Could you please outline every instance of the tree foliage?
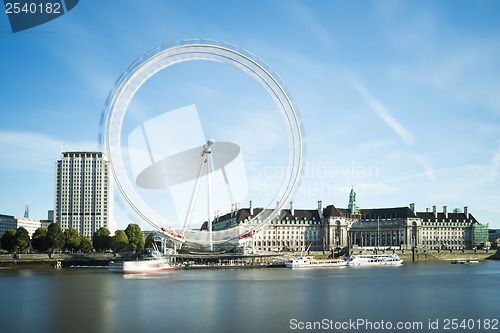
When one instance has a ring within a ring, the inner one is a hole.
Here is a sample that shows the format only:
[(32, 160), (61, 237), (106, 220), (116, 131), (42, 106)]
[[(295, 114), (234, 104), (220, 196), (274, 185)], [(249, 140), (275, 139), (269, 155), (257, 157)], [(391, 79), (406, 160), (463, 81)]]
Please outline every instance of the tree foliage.
[(92, 242), (90, 238), (88, 236), (80, 235), (80, 243), (79, 248), (81, 252), (85, 253), (92, 252), (93, 248)]
[(16, 231), (13, 229), (8, 229), (2, 236), (1, 240), (2, 248), (7, 251), (12, 252), (15, 250), (15, 241)]
[(72, 227), (68, 228), (64, 232), (65, 243), (64, 248), (73, 252), (79, 249), (80, 245), (80, 236), (77, 230)]
[(149, 233), (145, 240), (144, 248), (153, 248), (154, 240), (154, 233)]
[(103, 227), (100, 227), (94, 234), (92, 239), (93, 245), (96, 251), (103, 252), (109, 249), (110, 249), (111, 241), (110, 232), (107, 228)]
[(53, 252), (57, 249), (62, 249), (65, 243), (65, 238), (63, 233), (60, 227), (57, 223), (53, 222), (48, 226), (47, 239), (48, 244), (50, 249), (51, 248)]
[(31, 243), (34, 250), (40, 252), (46, 252), (49, 248), (49, 246), (47, 236), (48, 231), (47, 228), (39, 227), (41, 228), (36, 229), (32, 237)]
[(128, 248), (133, 251), (139, 251), (144, 249), (144, 243), (145, 243), (143, 234), (142, 233), (140, 226), (136, 224), (129, 224), (126, 229), (125, 232), (128, 238), (129, 244), (128, 243)]
[(21, 253), (26, 251), (30, 246), (30, 237), (28, 231), (22, 226), (17, 229), (15, 236), (14, 244), (15, 250), (17, 253)]
[(117, 230), (112, 238), (111, 242), (113, 251), (117, 253), (126, 251), (128, 247), (129, 240), (126, 234), (123, 230)]

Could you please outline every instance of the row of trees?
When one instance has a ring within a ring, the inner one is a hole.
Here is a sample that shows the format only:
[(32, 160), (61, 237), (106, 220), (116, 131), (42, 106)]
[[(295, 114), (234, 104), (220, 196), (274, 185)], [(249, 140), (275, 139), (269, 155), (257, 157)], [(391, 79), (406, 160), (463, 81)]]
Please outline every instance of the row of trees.
[(69, 228), (63, 232), (57, 223), (52, 223), (46, 228), (38, 228), (34, 233), (31, 239), (28, 232), (24, 227), (20, 227), (16, 230), (12, 229), (7, 230), (0, 239), (0, 248), (12, 253), (25, 253), (31, 250), (38, 252), (52, 252), (60, 250), (64, 250), (72, 252), (91, 252), (93, 251), (104, 252), (108, 250), (113, 250), (114, 252), (139, 251), (144, 249), (145, 243), (149, 248), (153, 241), (152, 237), (148, 237), (145, 242), (140, 226), (136, 224), (129, 224), (125, 231), (121, 230), (117, 230), (114, 236), (110, 236), (110, 232), (107, 228), (102, 227), (95, 232), (91, 240), (88, 236), (80, 235), (77, 230), (73, 228)]
[(110, 249), (115, 252), (134, 251), (142, 251), (145, 247), (145, 241), (140, 226), (136, 224), (129, 224), (125, 230), (117, 230), (114, 236), (111, 236), (110, 231), (106, 228), (102, 227), (94, 233), (93, 240), (94, 247), (96, 251), (103, 252)]

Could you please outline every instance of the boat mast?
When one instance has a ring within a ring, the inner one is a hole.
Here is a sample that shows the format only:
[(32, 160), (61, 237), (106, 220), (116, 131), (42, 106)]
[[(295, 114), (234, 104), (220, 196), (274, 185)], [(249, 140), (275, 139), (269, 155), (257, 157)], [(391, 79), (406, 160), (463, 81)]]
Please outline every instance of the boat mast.
[(380, 221), (380, 217), (378, 217), (377, 222), (377, 252), (378, 252), (380, 244), (380, 230), (379, 225)]

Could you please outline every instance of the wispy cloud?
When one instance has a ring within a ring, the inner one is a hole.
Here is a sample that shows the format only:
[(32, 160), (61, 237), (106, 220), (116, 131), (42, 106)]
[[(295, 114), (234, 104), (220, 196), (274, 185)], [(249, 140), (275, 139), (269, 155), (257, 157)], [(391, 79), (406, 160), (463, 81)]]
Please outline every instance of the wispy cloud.
[(410, 146), (414, 144), (414, 138), (412, 134), (394, 117), (384, 105), (378, 100), (357, 80), (351, 77), (350, 81), (353, 87), (356, 88), (365, 100), (368, 105), (384, 123), (390, 127), (405, 143), (406, 145)]
[(449, 25), (449, 17), (442, 17), (438, 12), (431, 10), (425, 6), (416, 9), (406, 6), (400, 2), (381, 2), (377, 4), (384, 20), (385, 34), (394, 55), (391, 62), (386, 64), (386, 72), (391, 76), (406, 85), (426, 86), (431, 89), (439, 91), (441, 98), (446, 97), (451, 98), (461, 103), (473, 103), (498, 109), (500, 105), (498, 76), (499, 72), (497, 64), (500, 54), (499, 39), (493, 30), (481, 31), (481, 27), (473, 30)]
[(98, 142), (88, 142), (84, 141), (78, 142), (63, 142), (58, 139), (44, 134), (18, 131), (0, 131), (0, 159), (2, 162), (0, 165), (0, 170), (47, 171), (47, 168), (51, 169), (54, 164), (60, 157), (61, 150), (67, 151), (74, 150), (99, 150)]
[(413, 156), (414, 161), (415, 160), (423, 167), (425, 176), (432, 182), (436, 181), (436, 174), (430, 163), (426, 157), (422, 155), (417, 155)]
[(500, 174), (500, 140), (498, 143), (498, 147), (494, 155), (493, 155), (491, 168), (490, 171), (490, 177), (492, 180), (496, 180), (497, 179), (499, 174)]
[(299, 2), (291, 2), (286, 6), (289, 11), (297, 18), (297, 22), (300, 22), (302, 27), (313, 34), (314, 37), (324, 45), (330, 48), (334, 48), (335, 43), (331, 34), (325, 27), (325, 24), (319, 20), (317, 16), (306, 6)]

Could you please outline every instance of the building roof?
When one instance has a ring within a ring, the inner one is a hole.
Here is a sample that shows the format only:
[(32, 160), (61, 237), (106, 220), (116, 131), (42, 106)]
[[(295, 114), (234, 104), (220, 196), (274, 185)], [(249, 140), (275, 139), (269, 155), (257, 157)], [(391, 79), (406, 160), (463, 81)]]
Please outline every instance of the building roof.
[(407, 207), (382, 208), (368, 209), (360, 209), (358, 214), (352, 215), (349, 209), (337, 208), (333, 205), (329, 205), (324, 209), (323, 213), (325, 217), (359, 217), (367, 219), (374, 219), (381, 218), (379, 219), (396, 218), (410, 218), (415, 217), (414, 213)]
[[(448, 221), (454, 221), (458, 220), (462, 221), (468, 219), (475, 223), (479, 223), (478, 222), (473, 215), (469, 213), (469, 217), (467, 218), (465, 213), (448, 213), (448, 218), (446, 218), (443, 212), (438, 212), (437, 214), (437, 220), (439, 221), (445, 220)], [(433, 212), (417, 212), (417, 217), (423, 220), (424, 221), (430, 220), (432, 221), (436, 220), (434, 216)]]
[[(321, 219), (318, 210), (312, 210), (294, 209), (294, 213), (293, 216), (290, 209), (282, 209), (279, 218), (292, 220), (296, 219), (301, 220), (313, 220), (320, 221)], [(248, 218), (254, 217), (260, 213), (265, 209), (261, 208), (254, 208), (253, 215), (250, 215), (250, 208), (243, 208), (238, 210), (234, 213), (228, 213), (219, 217), (214, 223), (221, 223), (232, 219), (236, 219), (236, 225)], [(207, 222), (205, 222), (202, 227), (202, 231), (207, 229)]]
[[(326, 218), (331, 217), (360, 217), (366, 219), (371, 219), (404, 218), (419, 218), (424, 221), (429, 220), (434, 221), (435, 219), (433, 212), (419, 212), (415, 213), (408, 207), (381, 208), (369, 209), (360, 209), (360, 214), (353, 216), (348, 209), (341, 208), (337, 208), (333, 205), (329, 205), (324, 209), (323, 213)], [(469, 213), (469, 218), (467, 218), (465, 213), (454, 213), (452, 212), (448, 213), (448, 218), (445, 218), (444, 212), (439, 212), (437, 215), (437, 220), (457, 221), (456, 220), (462, 221), (468, 219), (477, 224), (477, 221), (473, 215)]]
[(296, 218), (300, 220), (313, 220), (313, 218), (318, 221), (320, 220), (320, 216), (318, 210), (314, 209), (315, 210), (312, 210), (294, 209), (294, 212), (293, 216), (290, 209), (282, 209), (281, 211), (280, 218), (283, 219), (289, 218), (288, 219), (292, 220)]
[(335, 216), (342, 217), (346, 217), (344, 210), (342, 213), (340, 210), (339, 210), (333, 205), (328, 205), (323, 211), (323, 215), (326, 217), (331, 217)]
[[(333, 205), (329, 205), (322, 210), (325, 218), (333, 217), (372, 219), (396, 219), (419, 218), (425, 221), (429, 220), (433, 221), (436, 219), (432, 212), (419, 212), (415, 213), (408, 207), (379, 208), (367, 209), (360, 209), (359, 214), (351, 214), (350, 209), (338, 208)], [(321, 221), (320, 213), (315, 209), (294, 209), (293, 216), (290, 209), (282, 209), (279, 218), (293, 220), (312, 220)], [(254, 214), (250, 215), (250, 208), (241, 208), (234, 213), (228, 213), (219, 217), (215, 223), (221, 223), (235, 218), (235, 225), (262, 212), (264, 208), (254, 208)], [(444, 220), (449, 221), (460, 221), (467, 220), (466, 213), (448, 213), (448, 218), (445, 218), (444, 213), (437, 213), (437, 219), (440, 221)], [(469, 218), (473, 223), (477, 223), (477, 221), (469, 212)], [(202, 225), (202, 230), (207, 230), (207, 222)]]
[(416, 216), (410, 208), (406, 207), (396, 207), (392, 208), (387, 208), (365, 209), (361, 209), (362, 218), (370, 219), (374, 219), (381, 218), (379, 219), (396, 218), (415, 218)]

